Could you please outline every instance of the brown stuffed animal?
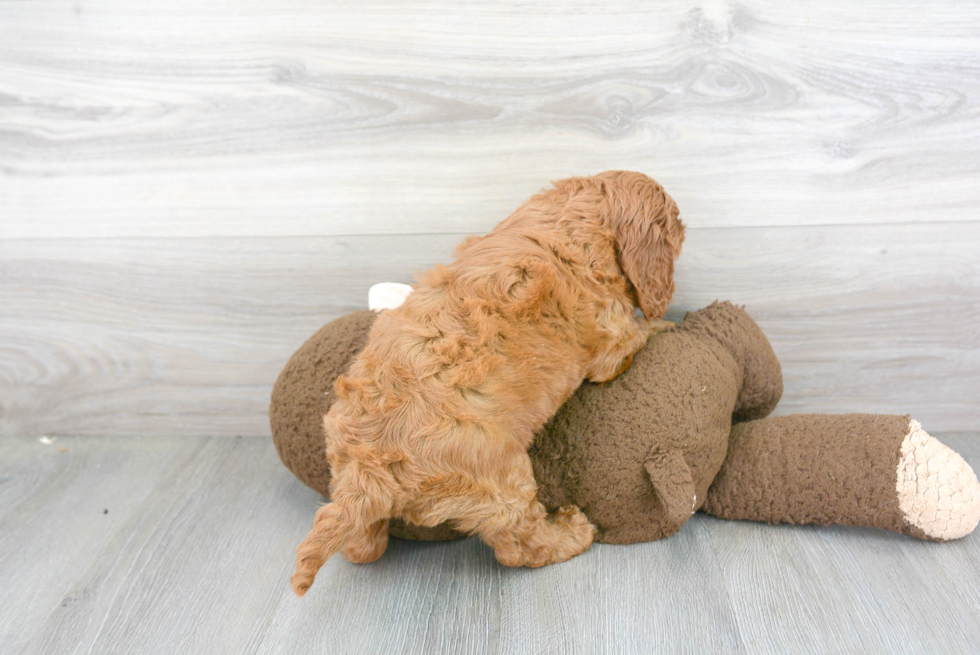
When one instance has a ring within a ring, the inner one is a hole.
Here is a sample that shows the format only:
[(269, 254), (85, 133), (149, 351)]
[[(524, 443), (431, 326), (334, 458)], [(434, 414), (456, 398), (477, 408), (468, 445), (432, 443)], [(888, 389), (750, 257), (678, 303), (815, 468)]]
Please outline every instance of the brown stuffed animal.
[[(969, 535), (980, 519), (980, 483), (964, 459), (926, 433), (909, 417), (873, 415), (798, 415), (767, 419), (783, 392), (780, 365), (765, 336), (744, 310), (725, 302), (686, 315), (683, 325), (652, 338), (634, 358), (631, 368), (610, 383), (584, 383), (537, 436), (530, 452), (541, 501), (550, 511), (567, 503), (579, 506), (598, 529), (598, 542), (629, 543), (654, 540), (673, 534), (698, 509), (720, 518), (784, 522), (875, 526), (934, 541)], [(273, 436), (282, 462), (307, 485), (327, 496), (330, 477), (321, 422), (333, 399), (333, 383), (363, 346), (376, 314), (365, 310), (339, 318), (318, 331), (292, 357), (274, 387), (270, 412)], [(394, 522), (389, 530), (393, 536), (417, 539), (445, 539), (463, 536), (446, 526), (427, 528)]]

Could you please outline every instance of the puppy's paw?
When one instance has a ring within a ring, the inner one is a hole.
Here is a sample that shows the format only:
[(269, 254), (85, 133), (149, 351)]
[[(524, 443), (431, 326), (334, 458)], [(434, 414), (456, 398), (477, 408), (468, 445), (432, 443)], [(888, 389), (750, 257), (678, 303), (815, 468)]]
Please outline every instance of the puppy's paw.
[(353, 563), (363, 564), (376, 561), (386, 550), (388, 543), (388, 529), (389, 521), (385, 520), (378, 522), (359, 535), (351, 539), (342, 551), (346, 559)]
[(611, 379), (614, 379), (629, 369), (633, 361), (633, 355), (631, 354), (623, 360), (619, 367)]
[(548, 517), (550, 532), (547, 539), (538, 547), (529, 550), (524, 565), (530, 567), (538, 567), (565, 561), (582, 553), (591, 546), (596, 531), (582, 511), (574, 506), (563, 506)]
[(553, 523), (568, 531), (573, 537), (575, 543), (583, 546), (582, 550), (586, 549), (592, 542), (596, 533), (596, 528), (589, 522), (587, 517), (578, 507), (569, 505), (558, 508), (553, 515)]
[(660, 332), (668, 331), (677, 328), (678, 324), (672, 321), (661, 319), (651, 319), (643, 321), (643, 327), (648, 339), (651, 336)]
[(616, 368), (603, 370), (594, 371), (589, 374), (588, 378), (591, 382), (600, 383), (606, 383), (613, 380), (630, 368), (634, 355), (631, 354), (618, 362), (615, 362)]

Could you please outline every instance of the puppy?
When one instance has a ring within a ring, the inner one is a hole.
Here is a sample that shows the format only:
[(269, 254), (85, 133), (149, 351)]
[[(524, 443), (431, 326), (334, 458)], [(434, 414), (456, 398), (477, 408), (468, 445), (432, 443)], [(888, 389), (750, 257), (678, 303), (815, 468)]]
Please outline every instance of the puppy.
[[(652, 333), (670, 324), (661, 320), (673, 292), (674, 259), (680, 254), (684, 233), (676, 205), (657, 182), (640, 173), (613, 171), (594, 176), (563, 180), (532, 198), (485, 237), (470, 237), (456, 248), (456, 262), (420, 274), (416, 287), (401, 306), (378, 315), (365, 348), (335, 385), (337, 399), (324, 419), (328, 458), (332, 469), (331, 502), (318, 509), (312, 530), (298, 549), (292, 589), (302, 597), (326, 559), (339, 550), (352, 562), (373, 562), (386, 550), (389, 519), (397, 517), (427, 527), (448, 521), (459, 530), (482, 537), (503, 565), (535, 567), (566, 560), (589, 548), (595, 531), (578, 508), (567, 505), (549, 516), (538, 500), (528, 449), (535, 434), (585, 379), (603, 383), (621, 374)], [(634, 316), (638, 305), (645, 318)]]

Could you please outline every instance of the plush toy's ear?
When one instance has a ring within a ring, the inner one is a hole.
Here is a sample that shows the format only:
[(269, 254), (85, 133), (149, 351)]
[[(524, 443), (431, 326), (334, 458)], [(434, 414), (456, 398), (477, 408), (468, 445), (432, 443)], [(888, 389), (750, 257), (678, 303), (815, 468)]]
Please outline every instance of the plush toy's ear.
[(370, 287), (368, 297), (369, 310), (377, 311), (381, 311), (385, 309), (393, 309), (399, 307), (407, 298), (414, 288), (409, 285), (397, 283), (386, 282), (376, 284)]
[(654, 451), (643, 464), (665, 513), (664, 536), (669, 536), (678, 530), (694, 512), (697, 502), (695, 487), (690, 469), (681, 451), (674, 450), (665, 452)]

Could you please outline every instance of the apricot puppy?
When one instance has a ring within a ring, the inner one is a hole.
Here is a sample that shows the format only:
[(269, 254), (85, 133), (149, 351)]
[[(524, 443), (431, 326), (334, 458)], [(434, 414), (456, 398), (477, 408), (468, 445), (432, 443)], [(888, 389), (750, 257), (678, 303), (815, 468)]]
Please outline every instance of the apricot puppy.
[[(352, 562), (371, 562), (381, 556), (387, 545), (389, 519), (397, 517), (427, 527), (448, 521), (461, 531), (481, 536), (503, 565), (535, 567), (566, 560), (589, 548), (595, 531), (577, 507), (563, 507), (550, 516), (538, 501), (528, 450), (534, 435), (584, 380), (608, 381), (620, 374), (651, 334), (669, 324), (660, 321), (672, 296), (674, 260), (680, 254), (684, 233), (676, 205), (657, 182), (640, 173), (612, 171), (593, 177), (570, 178), (535, 196), (484, 237), (470, 237), (457, 247), (455, 263), (426, 271), (402, 306), (382, 312), (374, 324), (365, 348), (335, 386), (337, 398), (324, 420), (328, 458), (332, 469), (331, 502), (318, 509), (312, 530), (298, 549), (292, 588), (304, 596), (324, 562), (339, 550)], [(634, 316), (638, 305), (645, 318)]]

